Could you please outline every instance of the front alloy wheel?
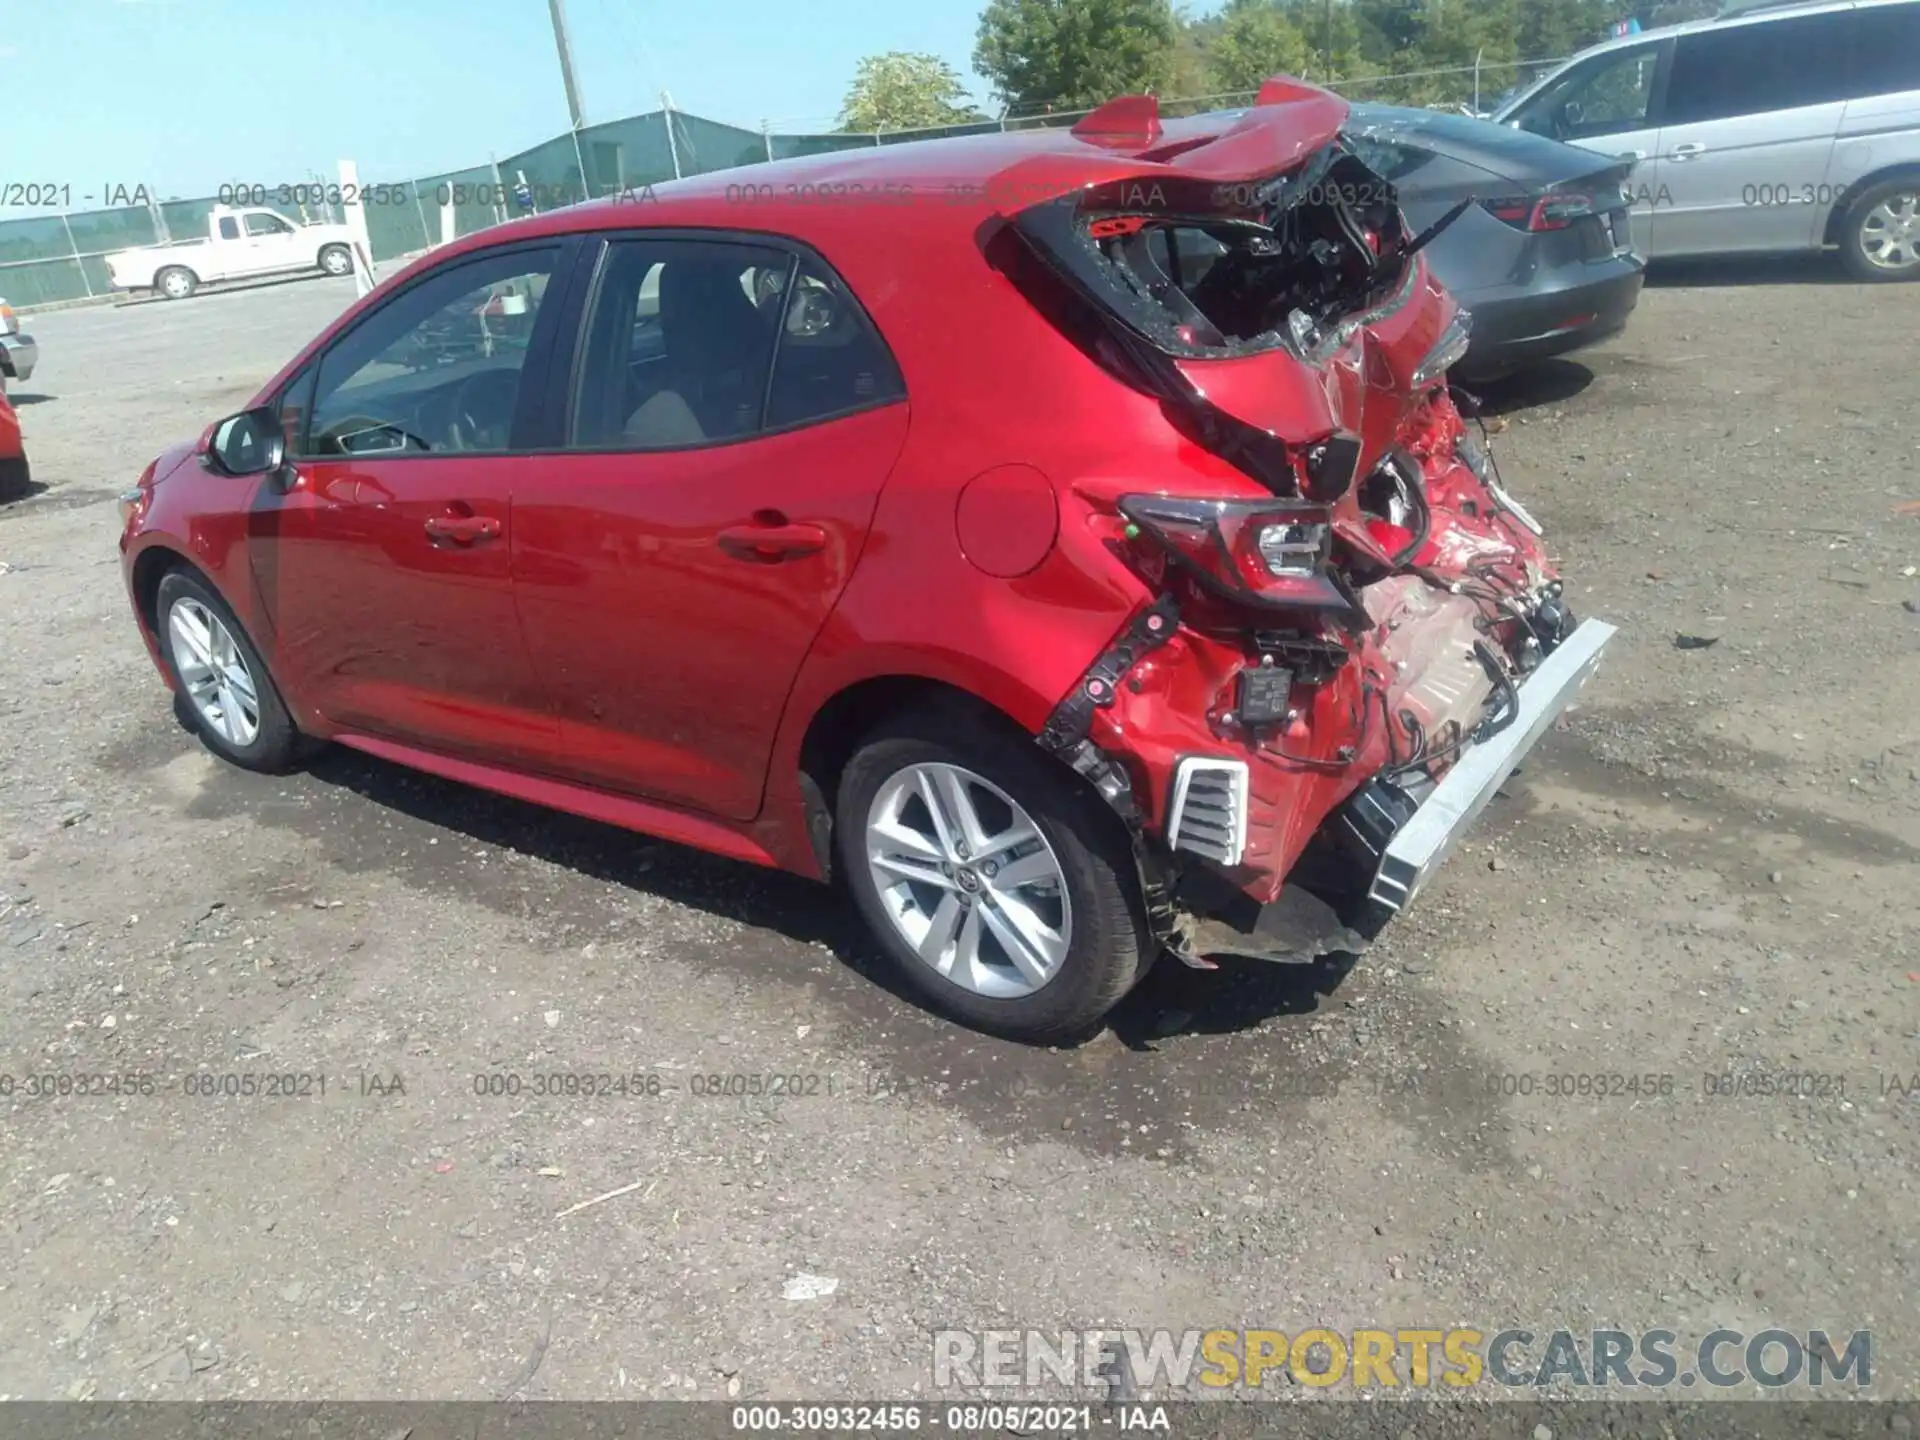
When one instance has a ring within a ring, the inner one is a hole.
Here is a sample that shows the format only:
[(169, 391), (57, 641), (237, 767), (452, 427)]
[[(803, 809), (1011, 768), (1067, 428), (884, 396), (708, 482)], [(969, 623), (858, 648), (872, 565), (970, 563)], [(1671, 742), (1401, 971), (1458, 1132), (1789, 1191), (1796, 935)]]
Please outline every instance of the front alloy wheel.
[(873, 882), (900, 937), (938, 974), (974, 994), (1003, 1000), (1029, 996), (1055, 978), (1072, 942), (1072, 910), (1060, 861), (1027, 812), (1002, 790), (971, 771), (952, 764), (924, 763), (901, 768), (881, 787), (868, 812), (866, 850)]
[(221, 619), (197, 599), (182, 598), (173, 605), (169, 618), (173, 655), (189, 700), (206, 726), (238, 750), (251, 745), (260, 731), (260, 709), (257, 686), (246, 659)]
[(295, 726), (259, 652), (229, 607), (203, 576), (183, 565), (165, 573), (154, 597), (155, 634), (174, 683), (176, 713), (215, 752), (236, 765), (273, 774), (291, 767), (311, 746)]

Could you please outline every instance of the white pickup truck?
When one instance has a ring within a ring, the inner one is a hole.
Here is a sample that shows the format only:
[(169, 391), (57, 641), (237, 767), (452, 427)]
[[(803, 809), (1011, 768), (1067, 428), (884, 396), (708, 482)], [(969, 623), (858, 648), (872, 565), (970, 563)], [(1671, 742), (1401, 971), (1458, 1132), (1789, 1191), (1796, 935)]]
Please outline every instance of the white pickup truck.
[(352, 231), (345, 225), (326, 224), (298, 225), (271, 209), (216, 207), (208, 217), (206, 238), (190, 242), (128, 249), (105, 257), (110, 283), (120, 290), (152, 290), (173, 300), (188, 297), (202, 284), (268, 275), (315, 271), (338, 277), (353, 270)]

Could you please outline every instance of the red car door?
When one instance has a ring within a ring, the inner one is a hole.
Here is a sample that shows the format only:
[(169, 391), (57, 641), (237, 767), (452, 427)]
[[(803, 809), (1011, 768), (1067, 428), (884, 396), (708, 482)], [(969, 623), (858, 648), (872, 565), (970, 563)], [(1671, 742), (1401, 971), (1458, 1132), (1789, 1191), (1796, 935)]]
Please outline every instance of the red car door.
[(546, 457), (514, 495), (514, 581), (536, 671), (558, 705), (559, 737), (547, 768), (596, 785), (634, 792), (737, 820), (757, 814), (781, 709), (802, 661), (848, 579), (908, 425), (897, 369), (867, 318), (821, 262), (760, 243), (618, 239), (607, 247), (588, 307), (566, 454)]
[(344, 333), (290, 392), (291, 409), (306, 411), (291, 458), (291, 482), (267, 487), (254, 516), (253, 564), (274, 632), (275, 652), (292, 690), (337, 727), (504, 763), (523, 762), (548, 750), (555, 723), (535, 679), (518, 622), (511, 580), (513, 495), (537, 461), (513, 453), (535, 407), (523, 393), (541, 388), (522, 373), (536, 344), (542, 302), (562, 247), (549, 244), (485, 252), (424, 276)]

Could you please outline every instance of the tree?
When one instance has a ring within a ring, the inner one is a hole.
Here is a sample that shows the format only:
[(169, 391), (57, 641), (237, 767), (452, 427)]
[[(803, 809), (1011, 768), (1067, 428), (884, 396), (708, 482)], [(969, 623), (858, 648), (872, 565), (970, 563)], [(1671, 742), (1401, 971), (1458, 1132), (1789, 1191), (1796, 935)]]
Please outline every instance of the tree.
[(935, 56), (921, 53), (890, 52), (861, 59), (840, 114), (840, 129), (851, 132), (928, 128), (979, 121), (984, 118), (968, 99), (962, 80), (950, 65)]
[(1121, 94), (1163, 90), (1175, 70), (1176, 21), (1168, 0), (991, 0), (982, 15), (974, 58), (975, 68), (993, 83), (996, 93), (1017, 113), (1085, 110)]
[(1187, 5), (1175, 5), (1175, 38), (1167, 85), (1168, 96), (1186, 98), (1203, 96), (1214, 89), (1210, 56), (1212, 46), (1224, 25), (1224, 19), (1217, 13), (1196, 19)]
[(1616, 0), (1518, 0), (1517, 11), (1518, 34), (1517, 47), (1521, 57), (1529, 59), (1567, 56), (1598, 42), (1605, 37), (1613, 23), (1631, 13), (1631, 7)]
[(1266, 79), (1277, 74), (1303, 76), (1311, 66), (1315, 48), (1289, 13), (1270, 3), (1256, 2), (1229, 5), (1219, 32), (1209, 47), (1208, 62), (1211, 82), (1218, 91), (1233, 92), (1257, 90)]

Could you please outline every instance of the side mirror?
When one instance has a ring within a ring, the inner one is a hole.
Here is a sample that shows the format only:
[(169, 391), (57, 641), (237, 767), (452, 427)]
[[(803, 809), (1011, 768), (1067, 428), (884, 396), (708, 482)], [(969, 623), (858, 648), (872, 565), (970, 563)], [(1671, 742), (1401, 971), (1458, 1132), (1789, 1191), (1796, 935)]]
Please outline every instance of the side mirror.
[(263, 407), (234, 415), (216, 424), (206, 454), (214, 469), (227, 476), (240, 477), (266, 474), (279, 470), (285, 462), (285, 437), (278, 414), (273, 408)]

